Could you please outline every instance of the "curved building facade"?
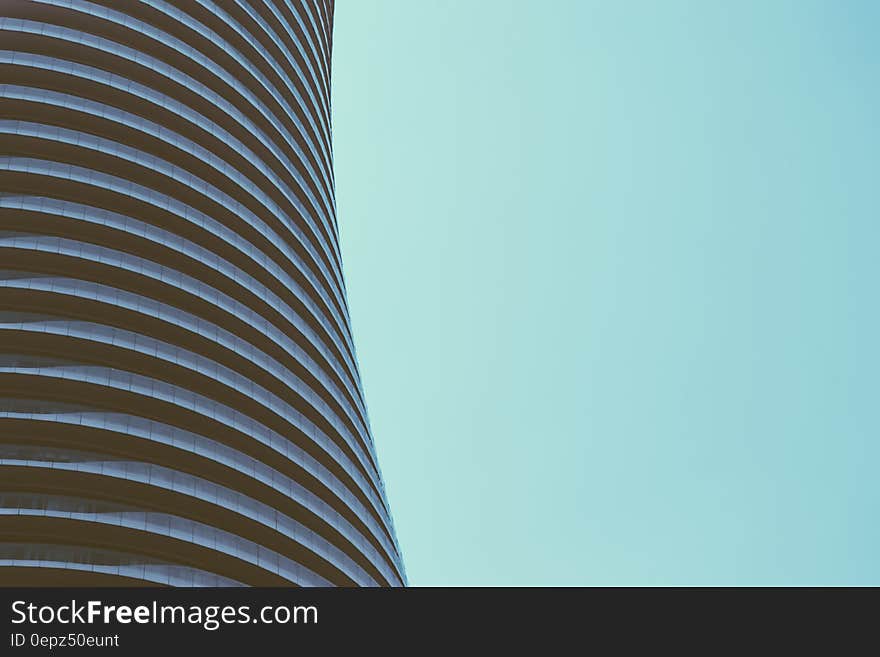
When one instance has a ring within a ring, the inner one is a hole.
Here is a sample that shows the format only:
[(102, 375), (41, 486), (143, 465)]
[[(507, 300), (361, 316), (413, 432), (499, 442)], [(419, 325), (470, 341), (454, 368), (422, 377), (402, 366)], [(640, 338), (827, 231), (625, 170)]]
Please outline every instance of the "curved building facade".
[(193, 0), (188, 2), (91, 0), (3, 0), (0, 11), (0, 584), (226, 586), (400, 586), (406, 580), (371, 436), (350, 328), (336, 224), (330, 118), (330, 60), (333, 0)]

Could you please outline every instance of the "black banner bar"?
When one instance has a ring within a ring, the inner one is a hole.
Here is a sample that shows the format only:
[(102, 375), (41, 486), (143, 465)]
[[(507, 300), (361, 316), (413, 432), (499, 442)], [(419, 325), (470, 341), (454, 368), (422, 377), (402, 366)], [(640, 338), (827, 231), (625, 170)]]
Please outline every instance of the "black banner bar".
[(37, 651), (68, 655), (70, 649), (124, 655), (188, 649), (218, 650), (223, 655), (258, 650), (261, 656), (321, 647), (323, 655), (332, 647), (359, 647), (370, 652), (407, 644), (407, 654), (418, 654), (436, 646), (513, 645), (525, 640), (549, 647), (571, 648), (579, 655), (587, 644), (612, 640), (617, 647), (659, 640), (665, 642), (716, 632), (715, 639), (736, 645), (747, 633), (777, 632), (787, 625), (802, 637), (828, 622), (841, 607), (835, 602), (842, 592), (809, 590), (629, 589), (446, 588), (366, 589), (219, 588), (215, 589), (125, 588), (0, 588), (0, 614), (3, 630), (0, 640), (0, 655), (14, 655)]

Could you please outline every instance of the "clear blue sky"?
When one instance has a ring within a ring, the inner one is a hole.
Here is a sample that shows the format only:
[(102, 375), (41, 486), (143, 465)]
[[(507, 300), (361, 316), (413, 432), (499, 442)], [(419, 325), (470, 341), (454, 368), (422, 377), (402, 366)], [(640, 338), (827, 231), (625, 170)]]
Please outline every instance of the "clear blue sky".
[(880, 3), (849, 1), (338, 0), (336, 12), (333, 109), (338, 209), (353, 325), (375, 439), (411, 581), (413, 585), (483, 584), (880, 584), (880, 38)]

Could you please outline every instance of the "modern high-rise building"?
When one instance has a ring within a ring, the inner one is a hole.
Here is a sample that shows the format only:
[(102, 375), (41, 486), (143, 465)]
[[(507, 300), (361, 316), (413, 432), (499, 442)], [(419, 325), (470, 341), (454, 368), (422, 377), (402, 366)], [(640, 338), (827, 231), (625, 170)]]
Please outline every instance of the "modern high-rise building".
[(0, 584), (225, 586), (404, 585), (405, 575), (371, 435), (350, 327), (336, 221), (330, 123), (330, 76), (333, 0), (142, 0), (4, 0), (0, 5)]

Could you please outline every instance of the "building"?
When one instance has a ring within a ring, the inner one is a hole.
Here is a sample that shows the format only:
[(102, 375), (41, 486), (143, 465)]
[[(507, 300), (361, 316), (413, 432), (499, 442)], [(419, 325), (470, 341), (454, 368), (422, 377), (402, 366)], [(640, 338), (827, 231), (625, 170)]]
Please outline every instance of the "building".
[(5, 0), (0, 6), (0, 583), (13, 584), (228, 586), (403, 585), (405, 574), (374, 449), (351, 335), (336, 224), (329, 115), (333, 0), (286, 0), (117, 3), (112, 0)]

